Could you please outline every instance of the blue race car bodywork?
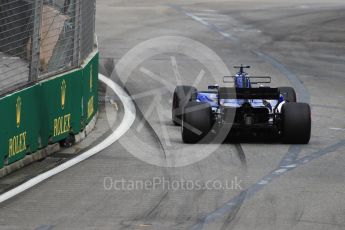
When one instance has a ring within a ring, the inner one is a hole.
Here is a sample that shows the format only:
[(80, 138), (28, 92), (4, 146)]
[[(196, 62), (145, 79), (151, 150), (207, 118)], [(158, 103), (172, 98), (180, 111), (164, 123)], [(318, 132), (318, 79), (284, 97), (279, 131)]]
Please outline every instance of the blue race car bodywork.
[(232, 107), (237, 108), (242, 107), (244, 103), (248, 103), (254, 108), (259, 108), (263, 107), (268, 109), (270, 113), (273, 113), (273, 109), (275, 108), (281, 103), (285, 101), (283, 97), (282, 97), (278, 100), (272, 100), (250, 99), (220, 99), (220, 104), (218, 104), (218, 94), (215, 92), (198, 92), (197, 95), (197, 101), (200, 102), (205, 102), (209, 103), (212, 107), (213, 111), (217, 110), (220, 105), (226, 107)]
[(208, 139), (214, 134), (220, 134), (229, 137), (237, 137), (250, 135), (255, 137), (273, 135), (282, 137), (283, 141), (287, 143), (308, 143), (310, 138), (311, 122), (309, 105), (304, 103), (298, 103), (296, 100), (296, 94), (293, 88), (289, 87), (280, 87), (276, 88), (263, 85), (271, 82), (271, 78), (267, 77), (249, 76), (243, 69), (251, 67), (241, 65), (236, 75), (231, 77), (224, 77), (224, 83), (230, 83), (225, 79), (231, 79), (234, 86), (226, 87), (221, 87), (217, 85), (210, 85), (207, 91), (198, 91), (194, 86), (177, 86), (174, 93), (172, 111), (173, 122), (177, 125), (182, 125), (182, 138), (185, 143), (195, 143), (204, 138)]
[[(267, 108), (270, 114), (274, 113), (274, 108), (278, 108), (280, 111), (282, 104), (286, 101), (283, 95), (279, 95), (279, 99), (235, 99), (237, 98), (231, 99), (219, 99), (219, 93), (216, 91), (202, 91), (197, 93), (197, 102), (208, 102), (212, 107), (212, 111), (216, 111), (220, 106), (238, 108), (241, 107), (245, 104), (250, 104), (254, 108)], [(234, 77), (234, 84), (236, 89), (241, 89), (245, 88), (249, 89), (253, 87), (252, 86), (251, 80), (247, 73), (243, 69), (247, 67), (240, 65), (240, 70)]]

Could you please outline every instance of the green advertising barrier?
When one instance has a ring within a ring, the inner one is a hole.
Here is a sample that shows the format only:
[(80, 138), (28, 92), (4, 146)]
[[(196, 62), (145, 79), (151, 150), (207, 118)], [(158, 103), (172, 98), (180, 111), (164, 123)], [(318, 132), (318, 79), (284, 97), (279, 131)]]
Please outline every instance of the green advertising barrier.
[(83, 81), (82, 79), (83, 87), (83, 109), (82, 114), (83, 118), (82, 120), (88, 124), (91, 120), (97, 111), (98, 109), (98, 60), (99, 58), (97, 53), (83, 69)]
[(1, 137), (2, 141), (1, 150), (3, 161), (1, 165), (6, 164), (10, 164), (25, 157), (26, 154), (37, 150), (39, 142), (39, 134), (41, 130), (40, 122), (43, 117), (39, 112), (39, 106), (40, 94), (37, 86), (34, 86), (14, 94), (1, 99), (0, 104), (0, 109), (2, 112), (2, 130)]
[(45, 129), (46, 132), (43, 136), (48, 139), (49, 143), (54, 143), (67, 138), (71, 134), (79, 133), (81, 129), (81, 113), (82, 91), (82, 70), (76, 70), (78, 71), (71, 72), (65, 75), (56, 77), (56, 78), (42, 83), (41, 87), (42, 103), (43, 107), (40, 109), (42, 113), (46, 115)]
[(0, 168), (22, 159), (27, 155), (45, 147), (49, 144), (56, 143), (65, 139), (70, 135), (76, 134), (83, 130), (95, 115), (98, 109), (98, 52), (80, 68), (54, 77), (38, 83), (35, 85), (12, 94), (0, 99), (1, 122), (2, 122), (0, 133)]

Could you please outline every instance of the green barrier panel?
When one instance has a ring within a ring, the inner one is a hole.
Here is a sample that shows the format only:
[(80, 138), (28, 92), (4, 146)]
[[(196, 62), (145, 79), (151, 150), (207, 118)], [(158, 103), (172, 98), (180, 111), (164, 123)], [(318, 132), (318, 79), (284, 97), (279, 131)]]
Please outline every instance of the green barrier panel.
[(82, 83), (82, 70), (78, 70), (42, 83), (41, 87), (42, 103), (45, 107), (41, 108), (41, 113), (46, 115), (45, 131), (49, 131), (42, 136), (49, 137), (49, 143), (54, 143), (63, 140), (71, 134), (79, 133), (81, 129), (80, 123), (81, 119)]
[(1, 100), (0, 109), (2, 112), (2, 126), (1, 128), (3, 131), (1, 139), (3, 144), (1, 148), (2, 157), (6, 162), (6, 164), (10, 164), (25, 157), (26, 154), (37, 151), (39, 143), (41, 125), (40, 127), (41, 115), (39, 112), (39, 104), (40, 96), (37, 85), (6, 97)]
[(26, 155), (45, 147), (49, 144), (58, 142), (64, 139), (70, 135), (79, 133), (90, 121), (94, 116), (98, 109), (98, 52), (89, 60), (87, 64), (80, 69), (57, 76), (41, 82), (36, 85), (12, 94), (0, 99), (1, 122), (0, 137), (0, 169), (5, 165), (10, 164), (21, 159)]
[(97, 53), (83, 69), (83, 81), (82, 79), (83, 87), (83, 109), (82, 113), (83, 121), (83, 125), (88, 124), (95, 114), (98, 109), (98, 63), (99, 57)]

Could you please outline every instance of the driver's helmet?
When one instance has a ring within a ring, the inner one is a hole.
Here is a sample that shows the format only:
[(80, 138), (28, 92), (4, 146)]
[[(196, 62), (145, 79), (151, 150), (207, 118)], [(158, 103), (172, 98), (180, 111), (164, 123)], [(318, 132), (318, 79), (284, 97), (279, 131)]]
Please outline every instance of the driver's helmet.
[(235, 79), (235, 87), (238, 88), (251, 88), (251, 85), (249, 77), (248, 77), (244, 74), (236, 74)]

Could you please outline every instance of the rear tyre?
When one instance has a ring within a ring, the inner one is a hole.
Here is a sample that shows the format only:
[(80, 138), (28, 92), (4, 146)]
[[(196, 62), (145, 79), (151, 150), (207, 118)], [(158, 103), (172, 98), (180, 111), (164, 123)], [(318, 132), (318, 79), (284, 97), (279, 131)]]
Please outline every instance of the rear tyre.
[(212, 125), (212, 110), (211, 105), (205, 102), (199, 102), (193, 101), (195, 102), (190, 102), (185, 106), (183, 111), (182, 128), (182, 139), (184, 143), (196, 143), (200, 141), (204, 137), (208, 134), (211, 129)]
[(296, 93), (294, 89), (295, 88), (289, 87), (280, 87), (278, 88), (280, 93), (281, 94), (282, 94), (284, 98), (285, 101), (292, 102), (296, 102), (297, 100)]
[(282, 127), (282, 134), (283, 142), (289, 144), (305, 144), (309, 143), (311, 134), (311, 113), (310, 106), (305, 103), (285, 103), (282, 108), (282, 120), (283, 124)]
[(175, 125), (181, 125), (182, 121), (182, 111), (184, 106), (186, 106), (188, 102), (192, 101), (196, 101), (197, 94), (197, 90), (195, 87), (189, 86), (177, 86), (175, 89), (173, 96), (172, 111), (172, 120)]

